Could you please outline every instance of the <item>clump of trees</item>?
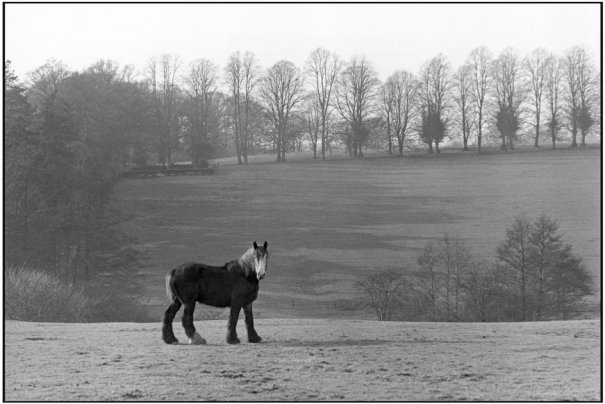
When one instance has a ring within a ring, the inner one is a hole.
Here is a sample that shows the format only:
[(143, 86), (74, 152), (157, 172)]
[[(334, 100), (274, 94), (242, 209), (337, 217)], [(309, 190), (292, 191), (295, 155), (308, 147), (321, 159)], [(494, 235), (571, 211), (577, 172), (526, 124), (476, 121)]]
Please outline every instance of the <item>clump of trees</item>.
[(446, 236), (436, 242), (428, 242), (417, 258), (417, 265), (414, 270), (406, 272), (390, 270), (369, 275), (355, 283), (363, 296), (363, 304), (374, 312), (378, 320), (434, 321), (535, 321), (555, 319), (568, 319), (576, 313), (584, 297), (592, 293), (592, 279), (577, 256), (573, 254), (571, 245), (564, 243), (557, 222), (543, 215), (531, 220), (524, 216), (516, 217), (506, 232), (506, 239), (496, 248), (496, 259), (492, 262), (478, 260), (473, 254), (471, 248), (460, 239)]
[(73, 287), (81, 287), (96, 303), (91, 315), (101, 319), (104, 313), (114, 312), (108, 319), (117, 320), (121, 314), (131, 317), (136, 314), (127, 310), (137, 305), (124, 305), (117, 299), (109, 299), (112, 290), (126, 300), (137, 291), (138, 284), (132, 273), (140, 258), (136, 252), (126, 246), (129, 240), (117, 230), (116, 225), (123, 217), (112, 205), (112, 189), (120, 175), (127, 145), (137, 145), (148, 128), (146, 124), (147, 102), (139, 85), (127, 82), (126, 71), (109, 62), (100, 61), (82, 73), (70, 74), (61, 63), (48, 63), (35, 71), (30, 88), (20, 85), (10, 68), (10, 63), (5, 63), (5, 148), (5, 240), (5, 266), (38, 268)]

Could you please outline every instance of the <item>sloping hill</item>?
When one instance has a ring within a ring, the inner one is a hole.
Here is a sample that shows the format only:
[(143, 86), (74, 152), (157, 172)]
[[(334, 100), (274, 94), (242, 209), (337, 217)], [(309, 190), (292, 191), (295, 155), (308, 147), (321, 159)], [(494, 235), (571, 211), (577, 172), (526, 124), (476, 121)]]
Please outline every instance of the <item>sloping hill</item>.
[(491, 154), (445, 153), (437, 156), (417, 155), (395, 158), (342, 159), (326, 161), (298, 161), (285, 164), (255, 164), (248, 166), (222, 166), (215, 176), (170, 177), (141, 180), (127, 179), (119, 183), (116, 194), (120, 208), (133, 217), (122, 225), (124, 232), (138, 241), (133, 246), (148, 258), (142, 265), (132, 269), (142, 284), (141, 296), (152, 318), (159, 318), (166, 304), (164, 278), (169, 269), (185, 261), (196, 261), (217, 265), (240, 256), (255, 241), (268, 241), (271, 259), (255, 309), (263, 318), (352, 317), (340, 302), (357, 298), (354, 282), (372, 271), (388, 270), (407, 271), (415, 269), (417, 257), (426, 243), (443, 238), (444, 234), (462, 238), (479, 258), (492, 259), (514, 217), (524, 213), (531, 217), (545, 214), (559, 222), (561, 232), (594, 277), (595, 287), (600, 286), (600, 153), (597, 149), (529, 150)]
[[(160, 324), (134, 323), (66, 324), (5, 321), (5, 400), (96, 400), (168, 400), (172, 401), (227, 400), (305, 400), (380, 400), (414, 401), (435, 400), (494, 400), (513, 401), (601, 400), (600, 322), (591, 320), (535, 323), (397, 323), (348, 320), (262, 319), (257, 322), (257, 330), (264, 339), (261, 344), (226, 345), (224, 321), (196, 322), (199, 331), (209, 341), (205, 346), (165, 345), (160, 339)], [(185, 340), (180, 324), (175, 324), (177, 338)], [(238, 329), (245, 342), (244, 326), (240, 323)]]

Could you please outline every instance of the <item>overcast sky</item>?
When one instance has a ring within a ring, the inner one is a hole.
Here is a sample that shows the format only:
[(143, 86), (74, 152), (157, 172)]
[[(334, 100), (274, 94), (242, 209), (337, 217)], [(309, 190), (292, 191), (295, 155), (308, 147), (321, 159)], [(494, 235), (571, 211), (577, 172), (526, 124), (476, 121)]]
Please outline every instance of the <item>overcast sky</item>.
[(230, 54), (238, 50), (254, 52), (265, 69), (281, 59), (287, 59), (302, 67), (310, 52), (318, 46), (337, 52), (345, 61), (354, 55), (365, 55), (372, 61), (382, 81), (397, 68), (417, 72), (423, 62), (439, 53), (445, 54), (454, 66), (460, 65), (474, 47), (485, 45), (496, 55), (509, 45), (523, 54), (540, 46), (560, 54), (570, 46), (578, 44), (586, 46), (596, 59), (600, 61), (600, 4), (285, 4), (43, 4), (5, 4), (5, 58), (12, 60), (13, 67), (20, 79), (50, 58), (61, 60), (72, 70), (82, 70), (101, 58), (114, 60), (121, 65), (132, 64), (140, 73), (151, 57), (166, 53), (177, 54), (185, 64), (202, 57), (211, 60), (222, 68)]

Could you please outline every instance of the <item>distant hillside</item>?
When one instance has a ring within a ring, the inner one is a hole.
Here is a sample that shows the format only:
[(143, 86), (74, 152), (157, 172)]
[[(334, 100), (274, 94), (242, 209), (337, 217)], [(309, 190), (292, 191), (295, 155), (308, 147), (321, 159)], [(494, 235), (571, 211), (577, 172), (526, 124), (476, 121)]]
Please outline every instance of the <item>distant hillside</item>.
[[(407, 271), (415, 269), (417, 256), (426, 243), (441, 238), (446, 234), (463, 239), (479, 258), (494, 259), (496, 246), (505, 239), (505, 231), (515, 216), (525, 213), (532, 218), (543, 213), (559, 222), (562, 235), (594, 276), (595, 286), (600, 285), (601, 213), (600, 149), (594, 148), (548, 150), (544, 148), (509, 152), (464, 153), (447, 152), (440, 155), (412, 154), (402, 157), (375, 156), (362, 159), (337, 158), (323, 162), (300, 156), (285, 164), (272, 163), (264, 155), (265, 163), (246, 166), (222, 165), (214, 176), (167, 177), (144, 180), (126, 179), (117, 185), (117, 204), (133, 218), (122, 224), (124, 231), (138, 241), (134, 247), (148, 257), (143, 266), (132, 269), (145, 286), (140, 295), (152, 318), (159, 318), (165, 306), (164, 276), (171, 268), (187, 260), (219, 265), (238, 257), (255, 241), (268, 241), (271, 257), (257, 305), (260, 317), (324, 317), (372, 318), (368, 314), (350, 311), (352, 301), (358, 298), (353, 282), (369, 273), (389, 269)], [(598, 299), (598, 292), (588, 306), (593, 308)]]

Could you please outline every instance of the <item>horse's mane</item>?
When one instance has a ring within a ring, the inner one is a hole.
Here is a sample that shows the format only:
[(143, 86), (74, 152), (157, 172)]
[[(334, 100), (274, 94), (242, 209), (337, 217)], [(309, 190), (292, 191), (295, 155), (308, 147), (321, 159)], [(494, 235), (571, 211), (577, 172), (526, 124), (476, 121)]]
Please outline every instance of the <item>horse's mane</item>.
[(253, 265), (254, 261), (254, 250), (253, 248), (249, 248), (237, 261), (238, 263), (244, 271), (246, 277), (254, 273), (254, 269)]
[(235, 260), (226, 263), (224, 267), (228, 271), (246, 278), (254, 274), (253, 259), (254, 258), (253, 253), (254, 249), (250, 248), (239, 258)]

